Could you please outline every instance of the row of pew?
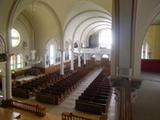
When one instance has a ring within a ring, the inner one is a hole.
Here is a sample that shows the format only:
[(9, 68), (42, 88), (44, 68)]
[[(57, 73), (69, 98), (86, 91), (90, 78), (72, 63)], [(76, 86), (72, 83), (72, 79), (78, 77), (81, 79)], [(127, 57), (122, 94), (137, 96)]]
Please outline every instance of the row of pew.
[(83, 80), (82, 78), (87, 75), (90, 71), (94, 69), (94, 66), (86, 66), (88, 67), (84, 67), (80, 69), (79, 69), (73, 73), (69, 76), (62, 80), (57, 82), (54, 84), (42, 90), (36, 94), (36, 100), (41, 102), (57, 105), (61, 103), (64, 99), (65, 97), (69, 95), (71, 91), (72, 91), (77, 87), (78, 83), (79, 83)]
[[(60, 72), (60, 71), (59, 67), (52, 71), (52, 70), (47, 71), (45, 74), (42, 74), (28, 81), (22, 82), (18, 81), (14, 81), (13, 88), (12, 87), (12, 92), (13, 96), (17, 97), (26, 98), (30, 98), (31, 96), (35, 96), (37, 92), (41, 91), (41, 90), (46, 88), (56, 83), (56, 82), (66, 78), (75, 72), (79, 69), (81, 68), (75, 67), (75, 71), (71, 71), (70, 68), (69, 63), (66, 63), (65, 66), (64, 74), (65, 73), (63, 76), (59, 74)], [(93, 65), (89, 63), (87, 66), (91, 66)], [(75, 66), (78, 66), (76, 64), (78, 63), (75, 63)], [(83, 65), (81, 66), (85, 66), (87, 65)]]
[(76, 104), (75, 109), (80, 111), (99, 115), (105, 112), (107, 112), (108, 105), (110, 101), (111, 93), (112, 89), (110, 80), (107, 77), (105, 72), (103, 70), (95, 79), (79, 97), (77, 101), (76, 99)]
[(36, 75), (43, 74), (45, 72), (44, 68), (36, 67), (31, 67), (33, 68), (20, 69), (16, 70), (12, 70), (11, 78), (14, 80), (18, 78), (19, 78), (29, 75)]
[(13, 96), (18, 97), (24, 98), (28, 98), (33, 95), (37, 92), (43, 89), (44, 89), (49, 86), (54, 84), (56, 82), (72, 74), (72, 71), (68, 70), (65, 70), (65, 74), (66, 72), (65, 76), (61, 76), (59, 73), (59, 71), (53, 73), (49, 73), (35, 78), (35, 79), (29, 81), (22, 84), (20, 82), (19, 84), (17, 83), (15, 87), (12, 90), (12, 92)]

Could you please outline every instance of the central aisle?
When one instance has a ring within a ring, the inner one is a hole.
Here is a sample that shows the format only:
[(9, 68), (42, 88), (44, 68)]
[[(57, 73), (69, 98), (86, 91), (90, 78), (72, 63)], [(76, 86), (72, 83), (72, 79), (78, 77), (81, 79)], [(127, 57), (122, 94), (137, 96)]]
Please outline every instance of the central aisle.
[(96, 115), (92, 115), (84, 113), (77, 111), (73, 108), (75, 108), (75, 102), (81, 94), (91, 83), (98, 75), (102, 70), (103, 69), (97, 69), (99, 70), (95, 70), (91, 72), (86, 76), (82, 79), (84, 79), (72, 93), (59, 105), (55, 106), (51, 106), (49, 104), (49, 106), (47, 105), (48, 110), (46, 111), (49, 113), (55, 115), (53, 116), (58, 116), (56, 117), (60, 119), (58, 120), (60, 120), (62, 112), (72, 112), (76, 114), (82, 115), (90, 118), (97, 119), (100, 117)]

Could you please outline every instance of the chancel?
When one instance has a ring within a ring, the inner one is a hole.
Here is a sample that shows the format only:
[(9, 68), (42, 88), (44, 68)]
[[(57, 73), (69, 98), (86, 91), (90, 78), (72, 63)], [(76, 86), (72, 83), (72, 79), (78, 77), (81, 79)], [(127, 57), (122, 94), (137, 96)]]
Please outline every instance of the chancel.
[(160, 14), (160, 0), (1, 0), (0, 3), (0, 120), (73, 120), (159, 120), (160, 116), (160, 107), (159, 103), (160, 97), (159, 93), (160, 89)]

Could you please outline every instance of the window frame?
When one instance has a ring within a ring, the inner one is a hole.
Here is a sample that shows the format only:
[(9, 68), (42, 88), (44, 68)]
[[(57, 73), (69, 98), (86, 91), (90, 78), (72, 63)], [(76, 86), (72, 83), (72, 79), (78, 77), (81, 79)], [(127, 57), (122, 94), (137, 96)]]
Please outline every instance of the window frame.
[[(21, 41), (21, 37), (19, 32), (17, 32), (19, 31), (14, 28), (12, 28), (11, 31), (11, 47), (14, 48), (18, 47), (20, 45)], [(16, 41), (17, 43), (16, 42), (14, 46), (13, 44), (13, 41)], [(13, 34), (14, 34), (14, 35), (13, 36)], [(16, 37), (16, 35), (17, 35), (17, 36)], [(17, 41), (18, 41), (19, 42), (17, 42)]]

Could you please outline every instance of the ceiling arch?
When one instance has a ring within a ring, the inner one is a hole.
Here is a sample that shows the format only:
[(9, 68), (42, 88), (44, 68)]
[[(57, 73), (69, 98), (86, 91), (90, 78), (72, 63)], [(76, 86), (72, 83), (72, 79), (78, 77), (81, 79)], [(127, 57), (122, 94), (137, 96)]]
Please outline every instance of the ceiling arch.
[[(31, 18), (34, 17), (31, 15), (34, 10), (37, 6), (38, 8), (40, 7), (36, 4), (40, 4), (42, 6), (54, 16), (55, 16), (54, 20), (56, 20), (57, 24), (57, 26), (59, 26), (58, 30), (60, 31), (60, 40), (62, 42), (61, 44), (64, 48), (64, 44), (66, 40), (70, 40), (74, 41), (74, 38), (77, 37), (79, 39), (82, 32), (85, 27), (88, 26), (89, 22), (96, 21), (100, 20), (100, 17), (104, 19), (104, 21), (108, 21), (108, 23), (111, 23), (112, 18), (111, 17), (111, 13), (110, 13), (105, 9), (94, 2), (90, 1), (74, 1), (72, 5), (71, 6), (70, 11), (68, 8), (68, 13), (66, 12), (68, 14), (64, 23), (62, 27), (62, 20), (60, 20), (58, 12), (53, 3), (54, 3), (53, 1), (49, 0), (28, 0), (26, 1), (22, 0), (18, 0), (20, 1), (16, 8), (17, 8), (16, 13), (16, 15), (21, 13), (24, 9), (28, 9), (23, 13), (27, 14), (28, 20), (32, 19), (33, 21), (32, 26), (33, 26), (37, 27), (39, 23), (40, 25), (41, 23), (41, 27), (45, 27), (46, 26), (50, 27), (46, 21), (44, 22), (44, 17), (41, 17), (42, 13), (40, 11), (42, 9), (39, 9), (39, 12), (37, 10), (35, 18)], [(45, 29), (43, 30), (42, 28), (42, 30), (45, 34)], [(56, 1), (55, 4), (58, 4)], [(50, 2), (52, 3), (50, 4), (49, 4)], [(36, 7), (35, 8), (31, 8), (34, 7)], [(100, 23), (96, 22), (98, 23), (97, 25)], [(55, 28), (56, 30), (58, 29), (56, 28)], [(62, 46), (61, 49), (63, 49)], [(26, 7), (29, 6), (31, 7)], [(42, 14), (45, 15), (47, 14)], [(90, 19), (92, 18), (93, 20)]]
[[(75, 5), (72, 10), (70, 14), (69, 14), (67, 19), (66, 20), (64, 27), (64, 45), (66, 40), (67, 41), (77, 42), (79, 43), (82, 38), (82, 37), (84, 34), (84, 32), (87, 32), (86, 29), (93, 27), (97, 25), (104, 24), (104, 23), (108, 24), (109, 28), (111, 28), (112, 21), (111, 14), (103, 8), (97, 5), (96, 5), (90, 1), (86, 3), (88, 4), (88, 5), (86, 5), (80, 2), (79, 7), (77, 4), (77, 6)], [(87, 6), (89, 7), (87, 9), (86, 6)], [(89, 4), (90, 4), (90, 6), (88, 6)]]
[(75, 28), (73, 32), (72, 41), (75, 41), (75, 37), (77, 38), (78, 42), (79, 41), (79, 37), (77, 37), (75, 36), (77, 35), (81, 34), (82, 31), (83, 33), (83, 28), (84, 28), (89, 25), (96, 24), (99, 22), (97, 21), (101, 22), (99, 21), (109, 23), (107, 24), (111, 26), (110, 20), (109, 22), (105, 17), (99, 16), (95, 16), (93, 17), (88, 18), (85, 20), (80, 22)]
[[(94, 23), (87, 26), (86, 26), (80, 36), (80, 42), (84, 42), (87, 38), (87, 37), (90, 32), (91, 31), (100, 26), (105, 26), (105, 28), (110, 28), (111, 30), (111, 26), (107, 26), (109, 25), (104, 21), (98, 21), (98, 23), (94, 24)], [(100, 30), (95, 30), (95, 32), (99, 31)]]
[(99, 20), (97, 21), (93, 21), (88, 24), (85, 26), (80, 27), (78, 31), (78, 28), (75, 33), (74, 35), (73, 33), (73, 39), (75, 42), (75, 38), (78, 39), (79, 42), (81, 42), (81, 39), (84, 33), (85, 31), (86, 33), (86, 29), (90, 28), (94, 28), (92, 27), (97, 26), (103, 24), (104, 26), (104, 23), (107, 27), (108, 25), (108, 28), (112, 26), (109, 24), (104, 20)]
[(111, 14), (105, 11), (99, 10), (88, 10), (80, 12), (73, 16), (66, 22), (64, 28), (64, 32), (66, 30), (70, 23), (72, 23), (72, 21), (73, 21), (79, 16), (84, 15), (82, 14), (87, 14), (90, 13), (88, 14), (93, 13), (97, 12), (98, 14), (101, 13), (103, 13), (106, 17), (107, 15), (107, 17), (110, 21), (112, 18), (111, 19)]
[(82, 37), (80, 42), (82, 43), (86, 43), (87, 45), (89, 38), (89, 36), (98, 32), (102, 30), (103, 29), (111, 29), (105, 24), (99, 24), (101, 25), (97, 25), (87, 30), (85, 33)]
[(103, 13), (105, 12), (99, 12), (101, 11), (93, 10), (95, 11), (90, 11), (84, 12), (81, 14), (80, 14), (73, 19), (69, 24), (68, 23), (66, 28), (65, 26), (64, 33), (64, 40), (67, 34), (68, 37), (69, 33), (72, 33), (74, 28), (76, 27), (74, 26), (77, 26), (81, 21), (85, 21), (87, 19), (91, 17), (95, 17), (99, 16), (100, 18), (100, 16), (105, 18), (106, 20), (111, 21), (110, 16), (109, 16), (105, 14)]
[(80, 15), (75, 18), (74, 17), (74, 21), (71, 21), (73, 22), (69, 24), (64, 32), (64, 41), (69, 40), (70, 40), (74, 41), (75, 35), (74, 35), (77, 31), (78, 29), (82, 27), (85, 28), (83, 27), (88, 26), (89, 22), (88, 24), (87, 21), (90, 21), (91, 24), (91, 18), (93, 22), (94, 21), (97, 21), (101, 19), (102, 21), (102, 18), (104, 22), (105, 20), (108, 24), (109, 22), (111, 27), (111, 19), (107, 16), (105, 16), (107, 15), (102, 13), (96, 12), (96, 14), (93, 14), (93, 11), (91, 15), (88, 11), (87, 14), (84, 15), (84, 13), (82, 16)]
[(56, 15), (56, 18), (57, 22), (60, 27), (61, 34), (63, 30), (62, 29), (62, 25), (58, 16), (54, 9), (46, 3), (42, 1), (39, 1), (39, 3), (43, 4), (50, 12), (51, 10), (51, 12), (55, 17)]
[[(69, 14), (67, 15), (68, 17), (66, 19), (64, 26), (64, 32), (65, 30), (70, 23), (73, 23), (71, 22), (75, 20), (74, 19), (78, 16), (86, 13), (97, 12), (106, 14), (107, 16), (111, 16), (111, 13), (109, 12), (101, 6), (100, 6), (93, 1), (92, 0), (90, 1), (78, 1), (80, 0), (76, 1), (74, 5), (71, 9)], [(112, 6), (112, 2), (111, 2), (107, 4), (110, 6)], [(110, 18), (111, 20), (111, 17)]]
[(59, 26), (59, 30), (62, 36), (63, 32), (62, 34), (62, 26), (58, 17), (56, 13), (53, 8), (46, 3), (42, 1), (36, 1), (38, 2), (34, 2), (34, 6), (31, 4), (26, 7), (25, 6), (25, 10), (24, 8), (22, 12), (21, 10), (21, 15), (22, 13), (24, 17), (25, 15), (25, 17), (32, 25), (33, 29), (35, 29), (35, 26), (39, 26), (36, 24), (43, 25), (48, 23), (45, 20), (41, 21), (39, 21), (45, 18), (47, 18), (46, 14), (44, 13), (48, 12), (48, 16), (50, 13), (50, 17), (52, 15), (54, 17), (54, 21), (56, 21), (58, 26)]

